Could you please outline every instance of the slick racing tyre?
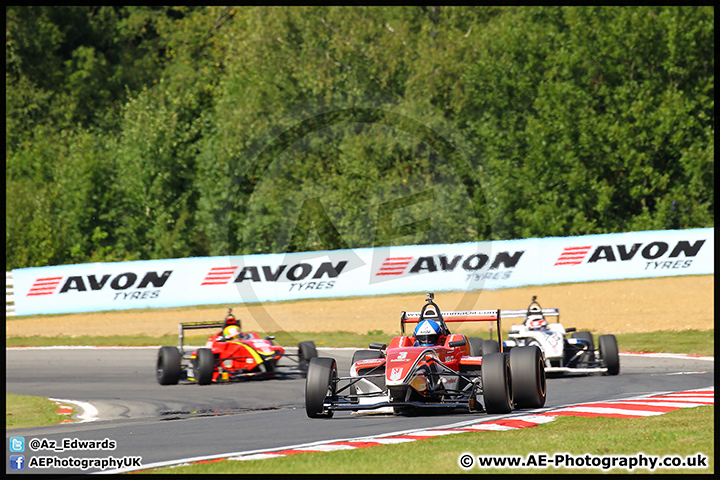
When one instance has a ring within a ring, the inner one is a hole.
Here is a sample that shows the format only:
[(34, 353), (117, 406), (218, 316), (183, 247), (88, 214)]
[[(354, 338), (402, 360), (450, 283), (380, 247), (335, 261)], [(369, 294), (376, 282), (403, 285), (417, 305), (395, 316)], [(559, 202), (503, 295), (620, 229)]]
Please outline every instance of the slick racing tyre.
[(158, 352), (156, 376), (157, 374), (157, 380), (160, 385), (174, 385), (178, 383), (181, 372), (181, 355), (177, 347), (162, 346)]
[(544, 406), (546, 398), (546, 378), (544, 366), (540, 349), (536, 346), (515, 347), (509, 352), (510, 360), (510, 366), (512, 378), (512, 389), (515, 403), (517, 409), (532, 408), (540, 408)]
[(209, 385), (212, 381), (215, 365), (215, 359), (211, 349), (205, 348), (197, 349), (195, 372), (195, 377), (199, 385)]
[(301, 370), (307, 370), (310, 360), (318, 356), (317, 353), (316, 347), (313, 341), (303, 341), (298, 344), (299, 366)]
[(470, 356), (482, 356), (483, 352), (483, 339), (476, 337), (468, 337), (468, 342), (470, 349)]
[(482, 355), (484, 355), (492, 353), (497, 353), (501, 350), (499, 350), (499, 345), (498, 341), (492, 340), (483, 340), (482, 343)]
[(316, 357), (310, 360), (306, 378), (305, 399), (306, 412), (309, 418), (331, 418), (334, 414), (333, 410), (324, 410), (324, 403), (326, 398), (334, 399), (337, 374), (337, 365), (334, 358)]
[(619, 354), (616, 339), (614, 335), (601, 335), (598, 339), (600, 355), (602, 358), (602, 362), (605, 367), (607, 367), (607, 375), (618, 375), (620, 367), (619, 362)]
[(483, 361), (481, 367), (482, 376), (483, 394), (485, 404), (485, 408), (488, 414), (496, 414), (511, 413), (513, 402), (512, 381), (509, 357), (506, 353), (498, 353), (483, 354)]

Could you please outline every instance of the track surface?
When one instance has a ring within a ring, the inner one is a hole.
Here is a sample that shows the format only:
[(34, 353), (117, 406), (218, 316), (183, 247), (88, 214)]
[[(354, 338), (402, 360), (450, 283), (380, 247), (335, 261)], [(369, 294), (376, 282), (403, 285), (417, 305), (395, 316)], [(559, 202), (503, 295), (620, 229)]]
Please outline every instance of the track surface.
[[(98, 421), (66, 424), (49, 427), (6, 430), (6, 442), (12, 435), (29, 438), (102, 440), (108, 438), (117, 442), (117, 448), (111, 451), (33, 452), (25, 449), (26, 458), (42, 455), (82, 458), (141, 456), (143, 465), (177, 459), (278, 448), (331, 439), (350, 438), (445, 425), (458, 422), (492, 417), (485, 414), (447, 414), (431, 416), (401, 417), (385, 415), (353, 415), (347, 412), (337, 413), (331, 420), (310, 420), (304, 412), (304, 380), (300, 378), (270, 380), (206, 386), (187, 384), (160, 386), (155, 382), (154, 371), (157, 348), (114, 349), (90, 348), (82, 349), (59, 348), (55, 349), (7, 349), (6, 392), (89, 402), (99, 410)], [(705, 360), (631, 356), (621, 355), (621, 374), (617, 378), (598, 375), (548, 379), (547, 407), (615, 399), (646, 394), (714, 386), (714, 362)], [(341, 375), (347, 375), (353, 350), (319, 350), (319, 355), (336, 357)], [(29, 470), (47, 473), (75, 473), (81, 470)]]

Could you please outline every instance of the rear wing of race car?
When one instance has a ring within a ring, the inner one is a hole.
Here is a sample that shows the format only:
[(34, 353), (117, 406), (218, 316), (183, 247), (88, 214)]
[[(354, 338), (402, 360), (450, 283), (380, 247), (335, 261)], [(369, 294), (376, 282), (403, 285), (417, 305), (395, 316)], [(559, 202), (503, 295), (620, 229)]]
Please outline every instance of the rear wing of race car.
[(179, 323), (179, 349), (182, 354), (183, 352), (184, 330), (212, 329), (213, 328), (218, 329), (222, 329), (226, 324), (225, 322), (207, 321), (202, 322), (195, 322)]
[[(526, 318), (528, 311), (527, 309), (522, 309), (520, 310), (501, 310), (501, 318)], [(560, 319), (559, 309), (555, 308), (543, 308), (541, 309), (543, 316), (556, 317), (556, 323), (560, 322), (559, 317)]]
[[(497, 327), (497, 338), (500, 350), (502, 353), (503, 345), (501, 331), (501, 310), (470, 310), (468, 311), (448, 311), (439, 313), (441, 321), (446, 323), (451, 322), (481, 321), (486, 322), (495, 322)], [(421, 317), (421, 312), (407, 312), (403, 311), (401, 315), (401, 333), (405, 333), (404, 325), (410, 323), (418, 323)], [(434, 320), (437, 317), (423, 317)]]
[(226, 327), (230, 325), (237, 325), (241, 330), (241, 324), (232, 313), (232, 308), (228, 308), (228, 312), (223, 322), (212, 321), (190, 322), (179, 323), (179, 349), (181, 353), (183, 352), (184, 330), (207, 329), (217, 328), (221, 331)]

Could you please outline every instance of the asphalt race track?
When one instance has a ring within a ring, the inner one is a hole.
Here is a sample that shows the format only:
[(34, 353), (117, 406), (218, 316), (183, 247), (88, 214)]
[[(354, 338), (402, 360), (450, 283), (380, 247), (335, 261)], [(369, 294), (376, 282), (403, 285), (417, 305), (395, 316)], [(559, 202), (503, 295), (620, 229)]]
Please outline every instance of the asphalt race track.
[[(43, 349), (6, 349), (6, 392), (10, 393), (88, 402), (98, 410), (96, 421), (63, 424), (49, 427), (6, 430), (6, 452), (12, 436), (60, 441), (64, 439), (99, 440), (109, 439), (116, 442), (116, 449), (92, 451), (32, 451), (26, 447), (24, 454), (27, 460), (34, 456), (89, 458), (140, 456), (142, 465), (198, 457), (273, 449), (332, 439), (352, 438), (445, 425), (483, 418), (494, 418), (485, 414), (458, 413), (427, 416), (362, 415), (340, 412), (328, 420), (310, 420), (304, 411), (304, 378), (278, 379), (206, 386), (187, 384), (160, 387), (155, 378), (156, 348), (85, 348), (60, 347)], [(714, 386), (714, 361), (689, 358), (663, 358), (621, 354), (620, 376), (579, 376), (548, 379), (546, 408), (580, 403), (612, 400), (647, 394), (685, 390)], [(347, 375), (353, 350), (318, 350), (320, 356), (336, 357), (341, 375)], [(27, 469), (13, 473), (81, 473), (80, 469)], [(5, 472), (11, 473), (8, 455)], [(529, 410), (521, 410), (516, 415), (528, 414)]]

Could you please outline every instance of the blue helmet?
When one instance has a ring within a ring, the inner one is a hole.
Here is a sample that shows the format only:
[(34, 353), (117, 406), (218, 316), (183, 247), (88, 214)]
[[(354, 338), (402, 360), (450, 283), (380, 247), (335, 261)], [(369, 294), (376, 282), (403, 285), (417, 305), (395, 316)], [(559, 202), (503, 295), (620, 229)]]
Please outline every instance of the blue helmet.
[(420, 345), (425, 346), (436, 345), (441, 333), (441, 329), (439, 324), (433, 320), (425, 320), (418, 324), (414, 331), (414, 335)]

